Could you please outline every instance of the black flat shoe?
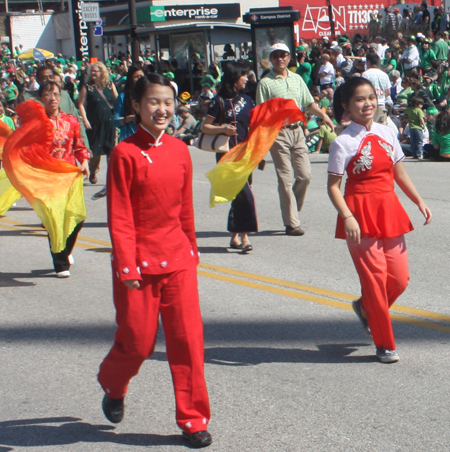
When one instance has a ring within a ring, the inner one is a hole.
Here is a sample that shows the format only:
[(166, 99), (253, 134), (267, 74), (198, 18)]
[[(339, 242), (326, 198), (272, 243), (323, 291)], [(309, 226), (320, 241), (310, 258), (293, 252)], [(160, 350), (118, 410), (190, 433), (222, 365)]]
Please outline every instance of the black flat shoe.
[(242, 248), (242, 244), (237, 244), (231, 240), (230, 242), (230, 246), (229, 247), (233, 249), (236, 249), (241, 250)]
[(201, 431), (190, 434), (183, 432), (182, 431), (182, 436), (184, 440), (188, 441), (193, 448), (202, 448), (211, 445), (212, 441), (212, 437), (209, 432), (205, 430), (206, 431)]
[(102, 403), (102, 408), (105, 415), (108, 420), (113, 423), (119, 423), (123, 420), (124, 414), (124, 399), (113, 399), (109, 397), (105, 394)]
[(249, 243), (245, 245), (242, 248), (242, 252), (245, 254), (253, 250), (253, 246)]

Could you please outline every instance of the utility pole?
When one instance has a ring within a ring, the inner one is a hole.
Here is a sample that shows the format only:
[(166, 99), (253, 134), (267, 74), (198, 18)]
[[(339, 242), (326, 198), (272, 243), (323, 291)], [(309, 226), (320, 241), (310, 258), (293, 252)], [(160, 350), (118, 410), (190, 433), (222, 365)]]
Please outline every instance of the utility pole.
[(130, 33), (132, 48), (132, 60), (133, 64), (137, 64), (139, 61), (140, 52), (140, 48), (138, 39), (137, 30), (138, 25), (137, 22), (137, 17), (135, 0), (128, 0), (129, 9), (130, 27)]
[(335, 39), (335, 26), (334, 17), (332, 9), (331, 0), (327, 0), (328, 13), (329, 17), (331, 32), (332, 39)]
[(5, 0), (5, 12), (8, 13), (9, 11), (8, 0)]

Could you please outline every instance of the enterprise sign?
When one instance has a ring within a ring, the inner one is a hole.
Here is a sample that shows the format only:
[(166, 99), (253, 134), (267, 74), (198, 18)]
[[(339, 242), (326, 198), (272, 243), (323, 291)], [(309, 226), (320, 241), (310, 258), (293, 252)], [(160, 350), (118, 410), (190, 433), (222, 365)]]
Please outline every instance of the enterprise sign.
[(88, 23), (83, 19), (83, 15), (82, 11), (85, 4), (85, 2), (81, 0), (72, 0), (71, 3), (73, 24), (75, 39), (76, 60), (81, 62), (84, 58), (88, 58), (90, 55), (90, 49), (88, 31)]
[(172, 6), (150, 6), (149, 8), (150, 22), (163, 21), (188, 20), (207, 20), (230, 19), (234, 20), (240, 17), (241, 14), (239, 2), (234, 4), (213, 4), (205, 6), (195, 5), (190, 5), (182, 6), (178, 5)]

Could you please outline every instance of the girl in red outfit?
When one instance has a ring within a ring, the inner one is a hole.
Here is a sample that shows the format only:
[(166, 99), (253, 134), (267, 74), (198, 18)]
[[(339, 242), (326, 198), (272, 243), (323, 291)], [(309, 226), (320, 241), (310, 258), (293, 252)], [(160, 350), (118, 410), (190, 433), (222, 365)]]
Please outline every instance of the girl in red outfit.
[[(376, 356), (382, 362), (389, 363), (398, 361), (399, 357), (396, 348), (389, 312), (390, 307), (406, 288), (409, 278), (407, 255), (404, 234), (414, 229), (394, 190), (394, 181), (417, 206), (426, 219), (425, 225), (431, 221), (432, 215), (411, 181), (401, 161), (404, 156), (396, 136), (390, 128), (373, 122), (373, 117), (377, 109), (377, 96), (371, 83), (364, 78), (354, 77), (336, 90), (334, 101), (335, 116), (339, 123), (345, 110), (353, 120), (331, 145), (328, 172), (328, 193), (339, 214), (335, 237), (345, 239), (360, 279), (362, 292), (361, 298), (353, 303), (353, 307), (366, 332), (372, 335), (376, 348)], [(348, 175), (344, 197), (339, 189), (345, 170)]]
[[(67, 162), (76, 166), (78, 161), (85, 176), (85, 178), (89, 178), (89, 163), (90, 153), (86, 148), (80, 134), (80, 126), (77, 118), (73, 116), (60, 111), (60, 102), (61, 88), (56, 82), (48, 81), (41, 85), (38, 92), (39, 100), (43, 105), (47, 114), (53, 126), (53, 142), (50, 152), (53, 157)], [(70, 266), (74, 261), (72, 256), (72, 252), (78, 235), (84, 223), (80, 221), (67, 239), (66, 248), (58, 253), (51, 253), (56, 274), (58, 278), (65, 278), (70, 277)]]
[(210, 414), (209, 403), (204, 374), (203, 329), (199, 305), (196, 268), (198, 263), (198, 253), (195, 234), (192, 195), (192, 166), (187, 146), (181, 141), (164, 133), (174, 115), (175, 93), (168, 79), (157, 74), (149, 74), (137, 81), (132, 94), (134, 107), (139, 125), (136, 132), (113, 149), (110, 161), (107, 181), (108, 225), (112, 241), (113, 294), (118, 326), (113, 347), (101, 365), (98, 379), (105, 393), (102, 405), (106, 417), (113, 423), (121, 422), (124, 414), (124, 400), (129, 382), (138, 372), (141, 365), (154, 351), (160, 313), (166, 339), (167, 355), (173, 379), (176, 403), (176, 419), (185, 439), (195, 448), (209, 446), (213, 440), (207, 430)]

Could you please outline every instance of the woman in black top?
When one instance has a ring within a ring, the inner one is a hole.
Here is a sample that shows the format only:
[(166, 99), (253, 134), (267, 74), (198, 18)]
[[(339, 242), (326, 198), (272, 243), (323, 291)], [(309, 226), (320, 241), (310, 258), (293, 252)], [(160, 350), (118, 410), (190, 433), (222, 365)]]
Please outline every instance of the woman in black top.
[[(230, 149), (246, 139), (250, 122), (250, 112), (254, 107), (254, 102), (250, 97), (242, 93), (247, 83), (248, 68), (242, 63), (231, 61), (225, 67), (219, 92), (212, 101), (206, 115), (202, 129), (203, 133), (215, 135), (224, 133), (230, 137), (229, 143)], [(257, 223), (254, 197), (250, 187), (251, 181), (251, 176), (245, 186), (232, 202), (228, 220), (228, 230), (232, 235), (230, 247), (236, 249), (242, 249), (245, 254), (253, 249), (249, 241), (247, 234), (251, 232), (257, 232)], [(223, 157), (224, 153), (216, 154), (217, 163)]]

